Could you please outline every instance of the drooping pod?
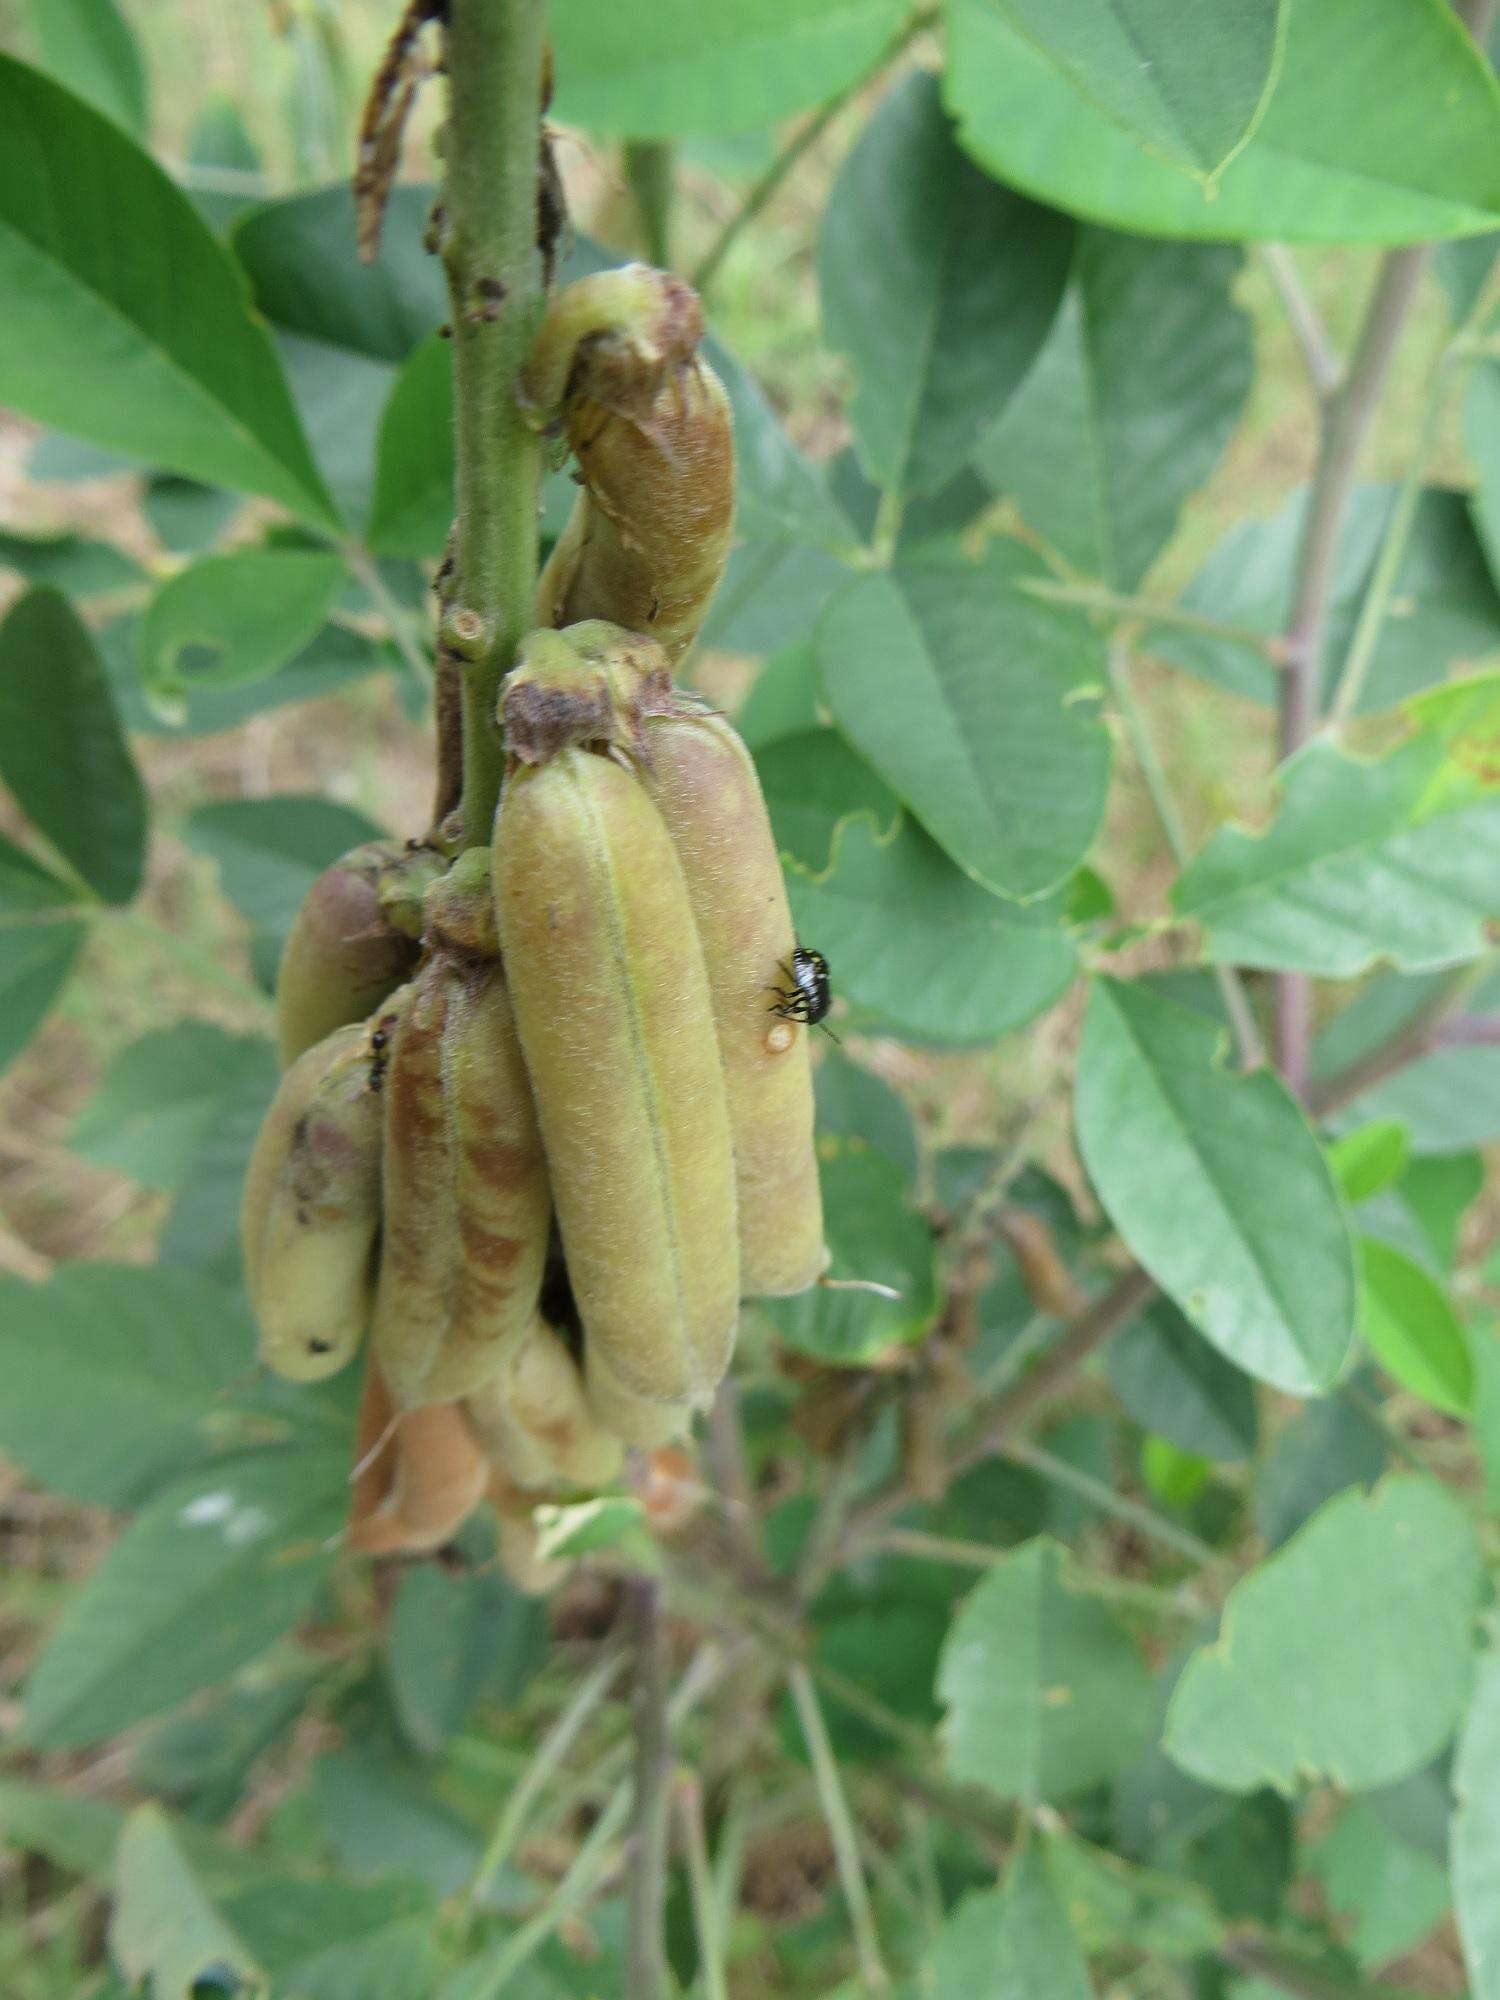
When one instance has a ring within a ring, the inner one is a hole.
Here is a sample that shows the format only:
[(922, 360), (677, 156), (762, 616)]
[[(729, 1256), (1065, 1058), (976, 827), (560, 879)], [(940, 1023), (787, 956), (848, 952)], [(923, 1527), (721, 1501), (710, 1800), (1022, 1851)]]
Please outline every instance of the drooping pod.
[(561, 426), (577, 461), (582, 492), (543, 573), (538, 593), (538, 622), (555, 627), (597, 617), (658, 639), (675, 662), (696, 637), (727, 561), (734, 519), (733, 415), (722, 383), (698, 350), (704, 325), (697, 295), (674, 275), (637, 264), (587, 277), (561, 289), (550, 305), (522, 382), (526, 402), (538, 427)]
[(373, 1299), (374, 1253), (381, 1217), (381, 1118), (377, 1063), (367, 1028), (340, 1028), (302, 1056), (284, 1079), (252, 1153), (241, 1214), (247, 1284), (259, 1329), (261, 1358), (277, 1373), (299, 1382), (323, 1379), (343, 1367), (357, 1350), (369, 1325)]
[(382, 839), (358, 846), (325, 869), (303, 899), (285, 945), (278, 973), (276, 1003), (278, 1046), (284, 1067), (338, 1027), (363, 1020), (412, 974), (418, 959), (422, 894), (442, 860), (435, 852)]
[(696, 1402), (691, 1397), (671, 1402), (642, 1396), (624, 1385), (600, 1350), (586, 1342), (584, 1381), (589, 1408), (600, 1426), (634, 1448), (650, 1450), (684, 1436), (690, 1428)]
[(621, 1440), (603, 1428), (589, 1407), (579, 1369), (560, 1336), (538, 1316), (506, 1344), (495, 1370), (467, 1397), (466, 1410), (494, 1466), (521, 1490), (598, 1489), (616, 1478), (623, 1460)]
[(772, 1014), (773, 989), (785, 982), (796, 942), (779, 857), (752, 756), (734, 729), (721, 716), (662, 716), (647, 723), (642, 776), (667, 825), (683, 872), (707, 970), (725, 1079), (736, 1166), (742, 1289), (746, 1296), (793, 1294), (813, 1284), (828, 1264), (814, 1135), (814, 1106), (807, 1028)]
[(661, 816), (633, 775), (608, 757), (571, 747), (536, 766), (513, 765), (505, 781), (494, 834), (495, 901), (517, 1023), (534, 1091), (569, 1276), (588, 1344), (633, 1394), (668, 1404), (708, 1393), (727, 1367), (737, 1319), (739, 1264), (729, 1120), (706, 974), (681, 869)]
[(369, 1555), (426, 1553), (443, 1546), (454, 1536), (484, 1495), (490, 1476), (487, 1462), (459, 1404), (433, 1404), (397, 1415), (376, 1359), (371, 1356), (356, 1429), (356, 1473), (351, 1494), (350, 1545)]
[(428, 938), (433, 946), (391, 1050), (385, 1097), (385, 1226), (374, 1337), (390, 1391), (402, 1407), (453, 1400), (482, 1384), (511, 1340), (530, 1326), (545, 1266), (551, 1202), (540, 1132), (496, 946), (487, 856), (477, 852), (464, 857), (428, 894)]

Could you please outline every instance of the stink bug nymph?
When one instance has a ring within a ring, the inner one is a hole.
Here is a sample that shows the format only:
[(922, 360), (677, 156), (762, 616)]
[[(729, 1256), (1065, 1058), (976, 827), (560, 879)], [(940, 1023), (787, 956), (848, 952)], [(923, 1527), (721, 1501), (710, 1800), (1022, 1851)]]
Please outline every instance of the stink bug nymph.
[(780, 1017), (813, 1026), (823, 1023), (830, 1010), (832, 1002), (829, 967), (826, 958), (818, 951), (798, 945), (791, 954), (790, 961), (779, 967), (789, 984), (770, 988), (776, 997), (770, 1012)]

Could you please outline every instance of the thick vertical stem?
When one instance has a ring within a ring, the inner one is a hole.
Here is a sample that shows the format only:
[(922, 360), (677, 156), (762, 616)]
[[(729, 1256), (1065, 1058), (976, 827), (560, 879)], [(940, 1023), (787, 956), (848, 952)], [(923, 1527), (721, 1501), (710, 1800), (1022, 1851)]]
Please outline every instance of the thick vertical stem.
[(665, 2000), (669, 1990), (664, 1952), (664, 1917), (669, 1811), (669, 1742), (666, 1709), (667, 1666), (661, 1584), (655, 1577), (633, 1577), (627, 1585), (626, 1606), (633, 1661), (632, 1694), (635, 1746), (631, 1842), (628, 1875), (628, 1978), (626, 2000)]
[(450, 0), (445, 31), (449, 110), (444, 136), (443, 259), (449, 283), (454, 354), (457, 511), (452, 585), (443, 616), (443, 640), (462, 661), (463, 809), (467, 843), (487, 842), (501, 778), (502, 746), (495, 711), (499, 685), (531, 620), (536, 584), (539, 441), (522, 419), (515, 391), (543, 306), (543, 278), (536, 238), (543, 39), (542, 0)]

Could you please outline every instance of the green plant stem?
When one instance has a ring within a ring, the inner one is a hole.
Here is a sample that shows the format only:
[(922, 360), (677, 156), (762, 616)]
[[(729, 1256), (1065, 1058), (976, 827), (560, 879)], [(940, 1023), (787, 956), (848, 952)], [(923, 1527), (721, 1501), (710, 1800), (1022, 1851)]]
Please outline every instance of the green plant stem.
[(820, 1803), (834, 1848), (835, 1862), (850, 1919), (862, 1981), (871, 1994), (888, 1992), (890, 1981), (882, 1958), (862, 1863), (856, 1826), (844, 1789), (812, 1678), (804, 1665), (796, 1664), (789, 1670), (788, 1685), (809, 1756)]
[(413, 619), (390, 590), (380, 572), (377, 560), (358, 543), (346, 543), (340, 547), (346, 561), (375, 607), (385, 621), (393, 643), (418, 681), (430, 687), (434, 679), (434, 664), (417, 636)]
[(675, 147), (668, 141), (627, 141), (623, 155), (624, 174), (634, 200), (640, 227), (640, 243), (646, 260), (659, 268), (671, 267), (671, 225), (675, 175)]
[(1279, 636), (1198, 613), (1174, 603), (1113, 591), (1101, 586), (1049, 578), (1026, 578), (1019, 581), (1020, 590), (1046, 601), (1072, 605), (1125, 621), (1171, 628), (1237, 643), (1261, 654), (1273, 664), (1280, 664), (1281, 643)]
[(1488, 979), (1496, 966), (1493, 954), (1457, 969), (1416, 1013), (1388, 1039), (1329, 1076), (1311, 1084), (1307, 1094), (1309, 1112), (1323, 1119), (1357, 1099), (1370, 1089), (1442, 1046), (1446, 1029), (1462, 1015), (1472, 994)]
[(924, 7), (912, 15), (876, 60), (866, 71), (824, 104), (809, 117), (751, 185), (739, 207), (731, 215), (691, 273), (691, 281), (701, 295), (711, 287), (732, 247), (769, 204), (798, 163), (823, 135), (849, 102), (865, 89), (938, 17), (936, 8)]
[(728, 2000), (723, 1927), (710, 1863), (700, 1788), (694, 1775), (684, 1774), (678, 1785), (677, 1796), (697, 1944), (703, 2000)]
[(1260, 259), (1277, 292), (1301, 353), (1315, 394), (1321, 400), (1329, 396), (1339, 383), (1342, 364), (1332, 345), (1320, 315), (1307, 293), (1290, 252), (1283, 245), (1268, 243), (1259, 245)]
[(669, 1742), (666, 1718), (667, 1663), (661, 1582), (655, 1576), (630, 1576), (625, 1585), (626, 1616), (632, 1655), (632, 1702), (635, 1738), (631, 1837), (627, 1881), (628, 1945), (627, 2000), (666, 2000), (668, 1989), (664, 1931), (669, 1825)]
[[(1131, 678), (1128, 642), (1123, 631), (1112, 633), (1107, 648), (1108, 672), (1118, 711), (1129, 736), (1144, 782), (1172, 853), (1180, 869), (1190, 858), (1186, 832)], [(1214, 962), (1212, 969), (1232, 1030), (1242, 1067), (1248, 1070), (1264, 1064), (1265, 1051), (1250, 1003), (1239, 975), (1233, 968)]]
[(487, 844), (502, 774), (503, 750), (496, 712), (498, 689), (531, 622), (537, 578), (537, 506), (541, 443), (521, 415), (515, 387), (535, 336), (543, 304), (543, 280), (536, 239), (543, 31), (542, 0), (449, 0), (444, 41), (449, 108), (445, 130), (442, 252), (450, 293), (454, 364), (457, 511), (452, 588), (444, 626), (462, 637), (463, 811), (466, 844)]
[(545, 1736), (506, 1800), (466, 1896), (466, 1912), (471, 1919), (479, 1902), (514, 1850), (531, 1811), (588, 1722), (613, 1687), (623, 1665), (623, 1656), (615, 1651), (600, 1661), (582, 1683)]
[(1075, 1494), (1203, 1567), (1218, 1560), (1218, 1554), (1209, 1544), (1150, 1509), (1115, 1491), (1113, 1487), (1027, 1440), (1017, 1440), (1006, 1447), (1004, 1456)]

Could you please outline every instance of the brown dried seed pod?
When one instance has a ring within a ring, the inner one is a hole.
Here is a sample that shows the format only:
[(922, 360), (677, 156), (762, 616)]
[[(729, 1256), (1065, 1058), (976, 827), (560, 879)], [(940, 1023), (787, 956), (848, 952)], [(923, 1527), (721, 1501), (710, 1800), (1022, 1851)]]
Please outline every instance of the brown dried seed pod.
[(510, 1582), (521, 1591), (534, 1596), (546, 1595), (562, 1580), (567, 1565), (542, 1559), (539, 1549), (540, 1534), (533, 1515), (537, 1496), (521, 1492), (499, 1471), (492, 1471), (486, 1493), (495, 1514), (498, 1562)]
[(828, 1263), (814, 1138), (814, 1108), (807, 1028), (772, 1015), (772, 988), (785, 982), (795, 939), (779, 857), (752, 757), (735, 730), (719, 716), (652, 719), (646, 726), (648, 755), (642, 778), (661, 811), (683, 870), (707, 970), (725, 1078), (736, 1165), (742, 1288), (746, 1296), (792, 1294), (813, 1284)]
[(560, 631), (542, 629), (529, 634), (519, 649), (516, 666), (505, 682), (499, 710), (509, 752), (525, 763), (541, 762), (568, 745), (618, 746), (638, 759), (648, 755), (643, 725), (647, 716), (701, 712), (701, 700), (673, 686), (667, 652), (655, 641), (600, 619), (589, 619)]
[(726, 1368), (736, 1325), (739, 1273), (728, 1113), (706, 976), (682, 871), (659, 813), (631, 773), (603, 755), (567, 748), (543, 765), (512, 767), (503, 789), (495, 836), (496, 904), (516, 1019), (535, 1095), (570, 1280), (590, 1348), (602, 1353), (625, 1388), (653, 1400), (673, 1403), (711, 1390)]
[(369, 1555), (418, 1554), (433, 1551), (450, 1541), (485, 1493), (490, 1476), (487, 1462), (458, 1403), (434, 1404), (395, 1415), (380, 1369), (372, 1356), (357, 1428), (356, 1463), (361, 1469), (353, 1484), (349, 1538), (353, 1547)]
[(561, 1337), (538, 1316), (506, 1344), (495, 1371), (467, 1398), (466, 1409), (492, 1461), (517, 1487), (538, 1492), (561, 1487), (594, 1489), (609, 1484), (619, 1473), (624, 1456), (620, 1440), (603, 1429), (589, 1408), (579, 1370)]
[(381, 1218), (381, 1115), (369, 1033), (364, 1027), (340, 1029), (305, 1054), (287, 1075), (258, 1140), (247, 1177), (242, 1219), (248, 1285), (260, 1332), (260, 1356), (275, 1372), (294, 1380), (321, 1380), (346, 1364), (363, 1339), (371, 1312), (374, 1251)]
[(412, 974), (417, 962), (420, 896), (442, 861), (435, 853), (382, 839), (351, 850), (319, 875), (300, 907), (284, 949), (278, 975), (276, 1003), (278, 1043), (284, 1067), (338, 1027), (363, 1020)]
[(672, 274), (635, 264), (576, 281), (553, 298), (525, 375), (525, 396), (539, 424), (561, 424), (578, 463), (582, 493), (540, 579), (538, 621), (556, 627), (598, 617), (657, 638), (675, 661), (695, 639), (727, 560), (733, 525), (734, 457), (732, 413), (721, 381), (697, 350), (703, 329), (701, 308), (694, 292)]

